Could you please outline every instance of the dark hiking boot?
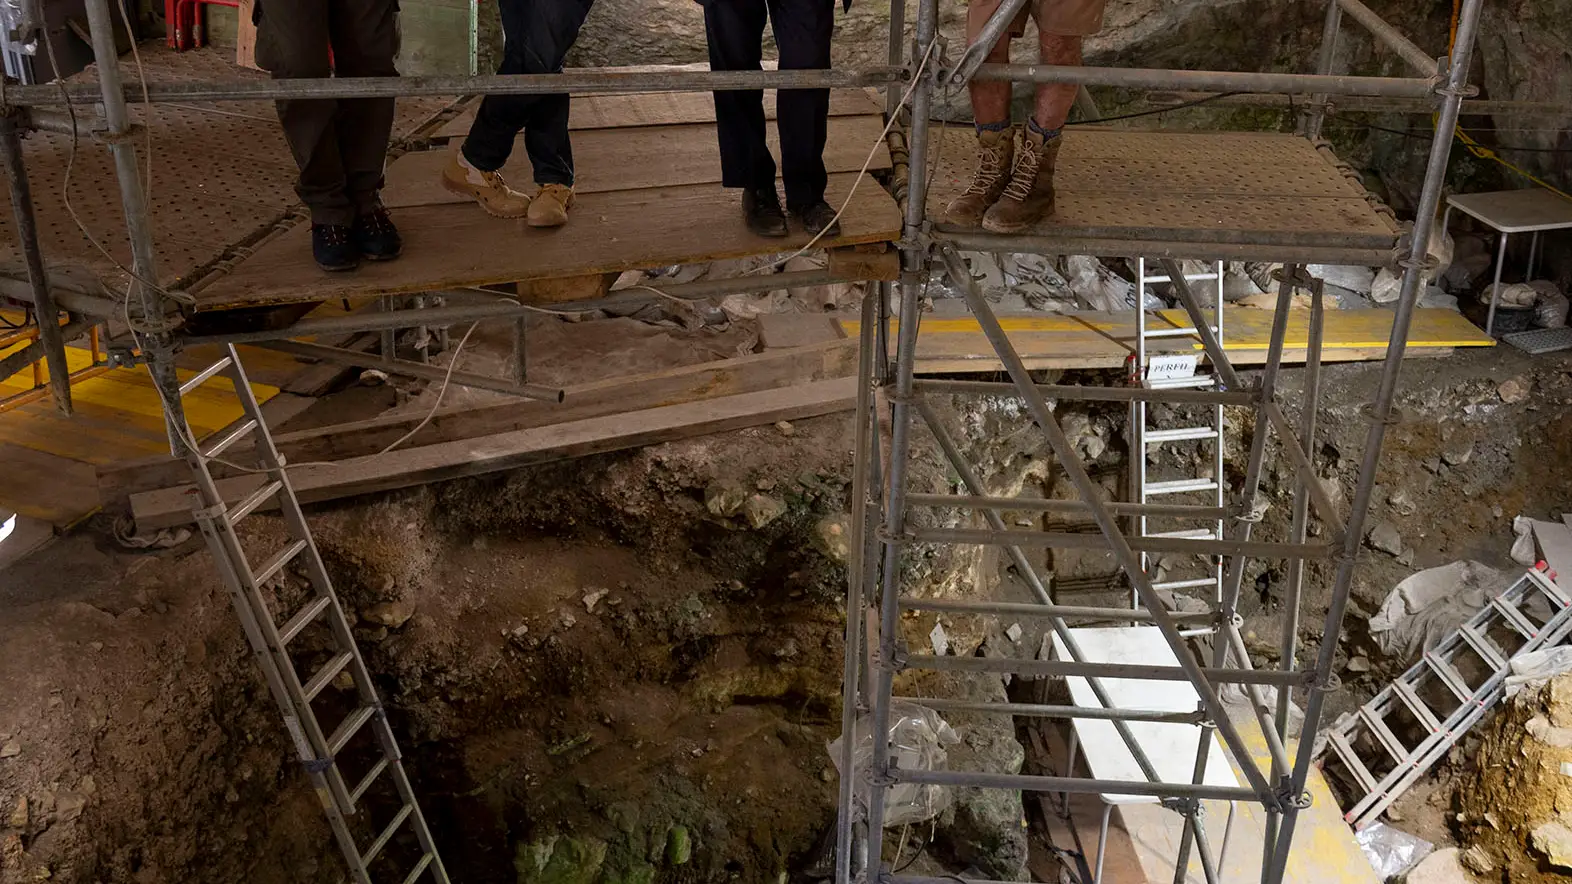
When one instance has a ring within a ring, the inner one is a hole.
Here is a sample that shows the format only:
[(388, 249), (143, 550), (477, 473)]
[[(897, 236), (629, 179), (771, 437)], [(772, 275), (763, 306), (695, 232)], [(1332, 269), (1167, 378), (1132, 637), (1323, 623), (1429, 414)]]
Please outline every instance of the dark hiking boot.
[(1057, 135), (1045, 140), (1042, 133), (1028, 129), (1023, 135), (1020, 149), (1015, 159), (1012, 175), (1000, 198), (984, 215), (982, 226), (989, 232), (1014, 234), (1051, 215), (1054, 209), (1055, 193), (1053, 182), (1055, 163), (1062, 139)]
[(358, 267), (360, 254), (351, 238), (351, 228), (343, 225), (313, 224), (311, 229), (313, 257), (322, 270), (332, 272), (353, 270)]
[(398, 258), (402, 250), (402, 241), (399, 233), (385, 209), (378, 207), (370, 213), (358, 217), (352, 231), (353, 238), (360, 256), (370, 261), (386, 261)]
[(822, 234), (825, 238), (839, 236), (841, 230), (836, 210), (825, 201), (821, 200), (806, 207), (792, 210), (792, 214), (798, 218), (807, 232), (814, 235)]
[(775, 238), (787, 236), (789, 231), (785, 215), (774, 187), (744, 190), (742, 197), (742, 206), (748, 228), (756, 235)]
[(1008, 127), (1002, 130), (978, 130), (978, 165), (971, 182), (963, 193), (948, 204), (944, 219), (946, 224), (974, 228), (981, 224), (986, 211), (998, 201), (1010, 179), (1015, 153), (1015, 129)]

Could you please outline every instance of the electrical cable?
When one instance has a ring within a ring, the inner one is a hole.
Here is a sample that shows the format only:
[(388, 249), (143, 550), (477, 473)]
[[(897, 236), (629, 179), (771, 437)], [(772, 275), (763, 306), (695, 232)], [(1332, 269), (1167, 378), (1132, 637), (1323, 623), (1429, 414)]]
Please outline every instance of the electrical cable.
[(1105, 123), (1142, 118), (1200, 106), (1226, 98), (1240, 95), (1251, 94), (1243, 91), (1231, 91), (1205, 97), (1159, 108), (1091, 120), (1068, 121), (1063, 125), (1070, 126), (1097, 125)]

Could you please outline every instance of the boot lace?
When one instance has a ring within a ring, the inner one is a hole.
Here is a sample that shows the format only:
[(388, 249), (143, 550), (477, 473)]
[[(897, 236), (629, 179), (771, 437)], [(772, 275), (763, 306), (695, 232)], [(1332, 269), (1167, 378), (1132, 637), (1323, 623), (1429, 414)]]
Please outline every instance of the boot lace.
[(965, 196), (986, 196), (1004, 174), (1004, 146), (981, 148), (979, 166), (973, 180), (964, 192)]
[(1003, 190), (1003, 198), (1018, 201), (1026, 200), (1034, 187), (1043, 156), (1043, 149), (1030, 145), (1026, 150), (1021, 151), (1017, 156), (1010, 181)]

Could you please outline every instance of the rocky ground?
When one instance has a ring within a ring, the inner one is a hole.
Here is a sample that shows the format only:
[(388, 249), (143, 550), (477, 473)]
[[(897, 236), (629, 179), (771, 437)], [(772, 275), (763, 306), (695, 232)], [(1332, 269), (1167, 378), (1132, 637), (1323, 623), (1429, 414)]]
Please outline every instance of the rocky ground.
[[(467, 881), (770, 881), (804, 867), (832, 814), (833, 767), (824, 746), (838, 731), (844, 504), (850, 469), (849, 420), (833, 416), (340, 504), (313, 516), (319, 539), (405, 742), (413, 775), (453, 871)], [(4, 575), (0, 670), (0, 864), (7, 881), (331, 880), (338, 875), (329, 840), (200, 542), (156, 554), (128, 554), (91, 529), (61, 541)], [(1406, 664), (1382, 656), (1362, 628), (1392, 585), (1415, 569), (1464, 557), (1506, 567), (1514, 514), (1553, 517), (1566, 505), (1572, 361), (1499, 350), (1408, 362), (1371, 522), (1379, 527), (1363, 557), (1337, 665), (1346, 682), (1333, 711), (1351, 708)], [(994, 493), (1063, 495), (1063, 479), (1014, 404), (949, 410)], [(1027, 851), (1019, 801), (964, 795), (929, 839), (930, 862), (1018, 873)], [(1347, 498), (1365, 433), (1360, 408), (1374, 393), (1376, 365), (1329, 366), (1317, 463)], [(907, 564), (915, 593), (964, 596), (997, 581), (1007, 596), (1028, 597), (1009, 569), (978, 553), (922, 551)], [(1060, 415), (1111, 488), (1122, 472), (1124, 412), (1067, 410)], [(1012, 727), (958, 718), (957, 765), (1019, 770), (1027, 754)], [(1274, 654), (1280, 586), (1267, 565), (1246, 575), (1246, 629), (1263, 663)], [(1065, 594), (1115, 599), (1106, 555), (1061, 553), (1040, 563)], [(1037, 639), (1001, 622), (960, 622), (942, 621), (954, 653), (1035, 653)], [(1273, 459), (1264, 482), (1271, 508), (1257, 536), (1279, 537), (1286, 524), (1288, 469)], [(1306, 654), (1318, 650), (1327, 574), (1312, 569), (1301, 639)], [(937, 490), (955, 481), (920, 435), (913, 483)], [(951, 696), (1002, 697), (1003, 684), (907, 684)], [(1416, 809), (1445, 834), (1452, 801), (1444, 789)], [(908, 643), (921, 646), (938, 620), (904, 622)], [(272, 589), (281, 605), (301, 592), (294, 577)], [(277, 543), (278, 526), (261, 520), (254, 544)], [(1282, 380), (1292, 403), (1301, 372), (1289, 369)], [(960, 525), (955, 513), (930, 514), (932, 524)]]

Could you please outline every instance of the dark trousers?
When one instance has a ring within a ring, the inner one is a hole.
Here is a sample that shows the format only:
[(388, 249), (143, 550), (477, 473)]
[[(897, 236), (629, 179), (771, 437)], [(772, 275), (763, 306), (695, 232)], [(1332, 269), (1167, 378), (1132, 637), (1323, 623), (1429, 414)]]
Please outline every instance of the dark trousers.
[[(393, 98), (276, 101), (277, 113), (300, 172), (296, 192), (311, 211), (313, 223), (346, 225), (377, 207), (394, 115)], [(257, 64), (271, 72), (273, 79), (320, 78), (335, 74), (346, 77), (398, 76), (394, 61), (399, 49), (398, 0), (258, 0), (254, 9), (258, 28), (256, 50)]]
[[(779, 69), (816, 69), (829, 68), (835, 0), (706, 0), (704, 7), (711, 70), (756, 70), (761, 69), (763, 30), (768, 16), (779, 48)], [(800, 89), (778, 91), (777, 122), (781, 144), (781, 167), (788, 209), (802, 209), (824, 199), (827, 175), (822, 156), (826, 141), (829, 100), (828, 89)], [(765, 118), (761, 91), (714, 92), (724, 187), (736, 188), (773, 188), (777, 169), (766, 144)]]
[[(464, 156), (477, 170), (494, 171), (505, 165), (519, 132), (525, 132), (525, 144), (537, 183), (573, 186), (574, 170), (569, 134), (569, 95), (565, 94), (489, 95), (484, 98), (463, 147)], [(498, 74), (542, 74), (562, 72), (565, 58), (591, 8), (593, 0), (500, 0), (499, 7), (505, 37), (504, 56)]]

